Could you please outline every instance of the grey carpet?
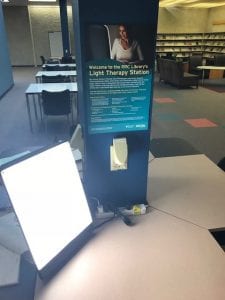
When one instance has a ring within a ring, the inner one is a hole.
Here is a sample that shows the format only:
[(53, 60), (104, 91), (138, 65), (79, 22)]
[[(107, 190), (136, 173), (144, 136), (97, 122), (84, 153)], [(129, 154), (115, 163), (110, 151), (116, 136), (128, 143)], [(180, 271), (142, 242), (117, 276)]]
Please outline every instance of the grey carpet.
[[(206, 89), (200, 86), (198, 89), (193, 88), (181, 89), (171, 86), (162, 82), (158, 82), (157, 73), (155, 77), (154, 93), (154, 97), (170, 97), (176, 100), (176, 104), (161, 104), (153, 102), (153, 108), (151, 132), (151, 139), (156, 138), (176, 138), (185, 140), (200, 153), (203, 153), (216, 163), (225, 155), (225, 94)], [(0, 101), (0, 157), (6, 153), (14, 153), (26, 150), (35, 147), (51, 145), (56, 140), (68, 139), (69, 135), (65, 120), (51, 120), (48, 129), (47, 135), (44, 130), (40, 130), (40, 124), (36, 123), (34, 135), (30, 132), (25, 98), (25, 91), (30, 82), (35, 82), (35, 75), (39, 68), (27, 68), (19, 67), (13, 69), (15, 85)], [(207, 128), (193, 128), (183, 121), (187, 118), (206, 118), (216, 123), (219, 127)]]
[[(151, 133), (151, 139), (156, 138), (176, 138), (183, 139), (195, 148), (199, 153), (203, 153), (215, 163), (217, 164), (220, 159), (225, 156), (225, 94), (206, 89), (200, 86), (198, 89), (193, 88), (179, 89), (163, 82), (159, 83), (156, 75), (154, 89), (154, 98), (160, 98), (167, 97), (175, 99), (177, 103), (159, 103), (153, 102), (152, 126)], [(183, 120), (191, 118), (205, 118), (217, 124), (217, 127), (205, 128), (193, 128)]]
[(10, 153), (22, 152), (33, 147), (46, 146), (51, 145), (56, 140), (63, 140), (69, 138), (69, 132), (66, 120), (61, 118), (60, 121), (53, 119), (48, 122), (48, 132), (46, 133), (42, 127), (41, 129), (40, 122), (35, 124), (35, 132), (32, 134), (29, 127), (26, 103), (25, 95), (25, 91), (30, 83), (35, 82), (35, 75), (40, 68), (28, 68), (18, 67), (13, 69), (14, 79), (15, 85), (0, 101), (0, 157), (8, 151)]

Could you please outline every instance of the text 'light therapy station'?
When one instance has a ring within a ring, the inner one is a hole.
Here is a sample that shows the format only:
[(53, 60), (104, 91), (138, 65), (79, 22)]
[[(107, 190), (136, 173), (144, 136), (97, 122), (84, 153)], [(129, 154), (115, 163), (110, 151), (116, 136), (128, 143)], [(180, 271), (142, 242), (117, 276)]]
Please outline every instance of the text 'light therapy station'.
[(92, 1), (86, 0), (72, 0), (76, 51), (76, 59), (77, 65), (80, 121), (84, 139), (84, 163), (83, 182), (92, 211), (96, 211), (98, 205), (102, 206), (104, 212), (110, 211), (114, 212), (119, 208), (124, 207), (128, 208), (138, 204), (148, 205), (146, 198), (151, 119), (155, 51), (158, 8), (158, 1), (151, 1), (145, 0), (141, 1), (117, 0), (111, 3), (103, 0)]
[(24, 157), (18, 162), (13, 161), (13, 165), (7, 166), (1, 172), (2, 177), (10, 199), (38, 271), (43, 278), (51, 276), (65, 261), (74, 254), (91, 232), (92, 218), (72, 152), (69, 143), (65, 142), (35, 154)]

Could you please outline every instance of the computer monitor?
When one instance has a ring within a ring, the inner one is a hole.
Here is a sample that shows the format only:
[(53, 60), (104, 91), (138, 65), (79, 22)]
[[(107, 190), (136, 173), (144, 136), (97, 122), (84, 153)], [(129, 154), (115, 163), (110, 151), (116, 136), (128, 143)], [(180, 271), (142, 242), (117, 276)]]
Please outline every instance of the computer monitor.
[(48, 149), (25, 157), (9, 166), (7, 166), (1, 171), (1, 175), (8, 194), (26, 240), (34, 261), (39, 272), (42, 277), (49, 277), (67, 260), (67, 256), (73, 255), (80, 247), (91, 231), (92, 217), (70, 146), (69, 142), (64, 142)]

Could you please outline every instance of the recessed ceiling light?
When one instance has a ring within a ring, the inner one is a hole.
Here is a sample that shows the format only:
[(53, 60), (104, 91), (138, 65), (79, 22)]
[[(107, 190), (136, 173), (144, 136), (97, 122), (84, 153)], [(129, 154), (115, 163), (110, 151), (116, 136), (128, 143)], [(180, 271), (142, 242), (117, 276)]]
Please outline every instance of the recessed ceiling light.
[(56, 0), (29, 0), (29, 2), (56, 2)]

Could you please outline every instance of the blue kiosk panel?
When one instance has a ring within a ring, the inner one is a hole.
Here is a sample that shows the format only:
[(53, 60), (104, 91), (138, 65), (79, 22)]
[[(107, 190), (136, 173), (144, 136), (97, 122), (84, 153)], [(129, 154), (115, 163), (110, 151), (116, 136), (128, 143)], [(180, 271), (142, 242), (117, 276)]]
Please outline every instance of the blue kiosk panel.
[[(147, 204), (146, 195), (147, 187), (148, 165), (151, 119), (153, 77), (158, 9), (158, 1), (144, 0), (140, 1), (116, 0), (111, 3), (103, 0), (92, 1), (88, 0), (73, 0), (73, 10), (78, 80), (79, 120), (82, 126), (85, 146), (83, 180), (88, 198), (94, 213), (97, 202), (101, 203), (105, 210), (112, 210), (118, 207), (127, 207), (137, 204)], [(110, 148), (115, 138), (126, 138), (128, 153), (126, 169), (110, 170)]]

